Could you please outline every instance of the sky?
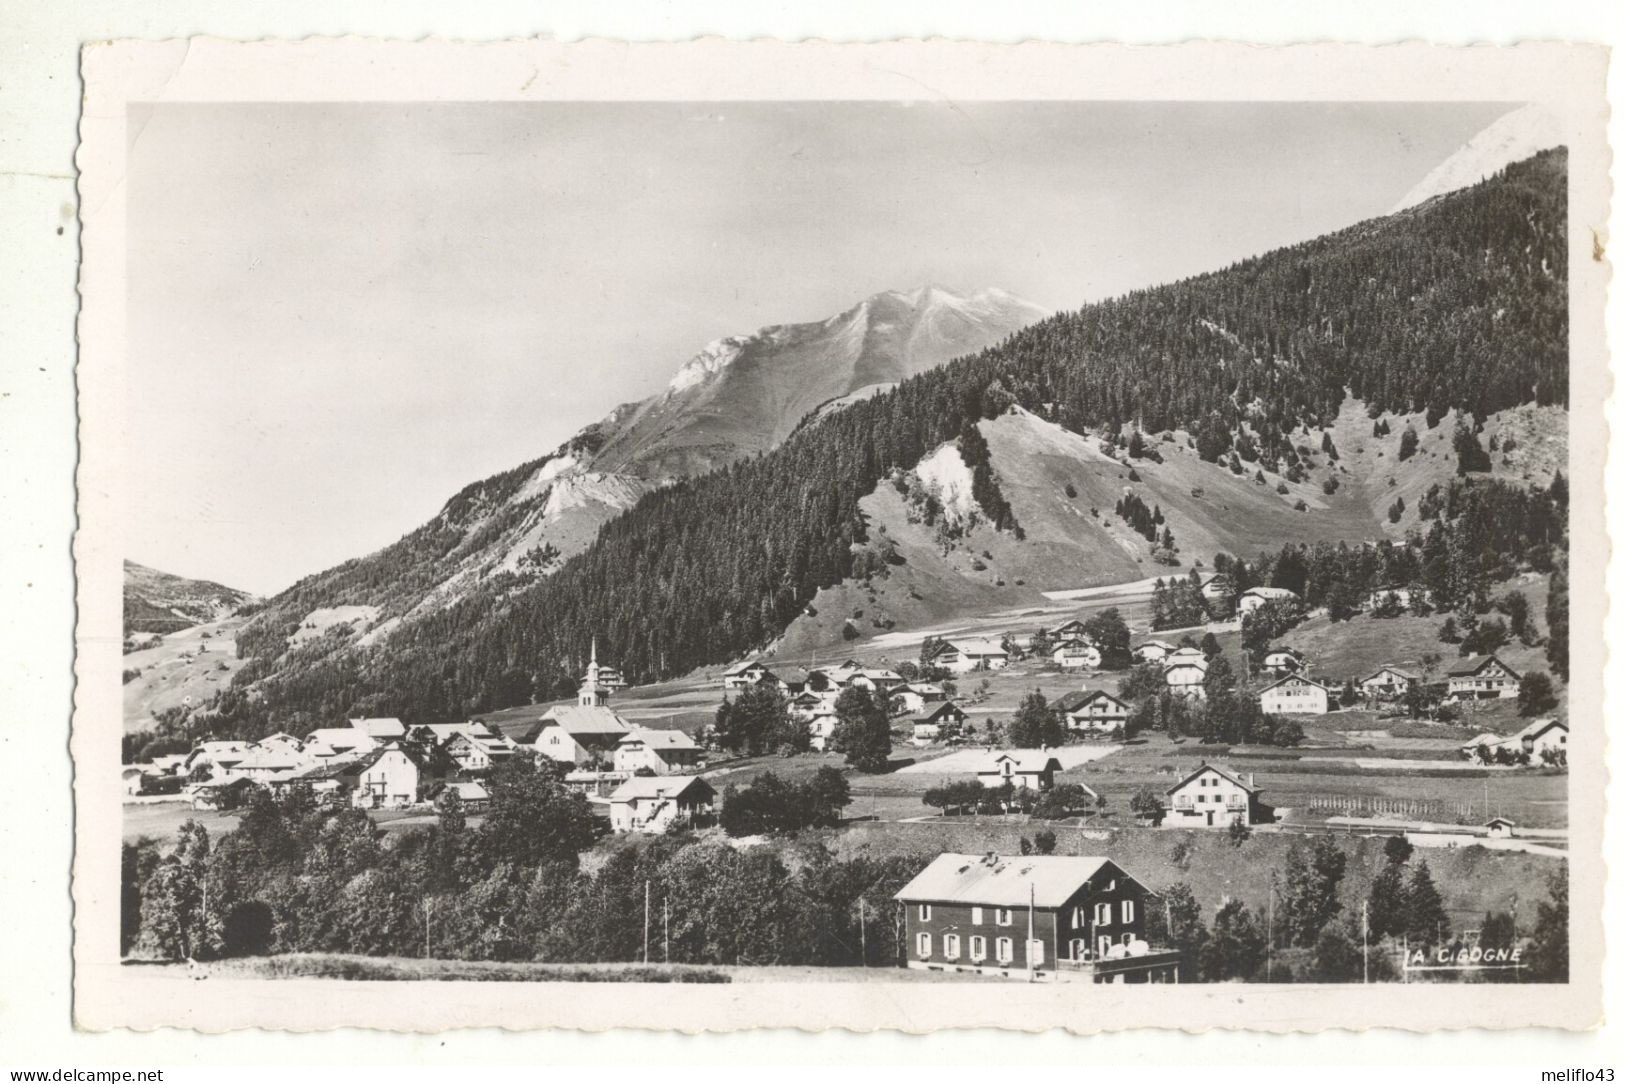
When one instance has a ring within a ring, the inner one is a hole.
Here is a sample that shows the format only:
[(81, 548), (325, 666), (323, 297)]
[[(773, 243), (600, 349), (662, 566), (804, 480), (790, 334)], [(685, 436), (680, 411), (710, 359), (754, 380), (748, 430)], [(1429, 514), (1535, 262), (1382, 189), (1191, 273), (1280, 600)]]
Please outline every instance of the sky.
[(706, 342), (772, 324), (824, 319), (880, 291), (937, 283), (965, 293), (993, 286), (1059, 310), (1209, 270), (1384, 213), (1430, 170), (1513, 105), (1505, 103), (636, 103), (166, 104), (131, 107), (128, 168), (127, 557), (160, 569), (265, 594), (389, 543), (427, 520), (462, 486), (544, 454), (618, 405), (654, 394)]

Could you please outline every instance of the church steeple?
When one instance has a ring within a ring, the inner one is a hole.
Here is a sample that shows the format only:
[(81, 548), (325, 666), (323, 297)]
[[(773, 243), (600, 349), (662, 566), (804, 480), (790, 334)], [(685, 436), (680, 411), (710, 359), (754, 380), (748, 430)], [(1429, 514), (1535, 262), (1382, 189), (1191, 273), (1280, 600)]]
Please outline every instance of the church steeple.
[(596, 656), (596, 637), (594, 636), (591, 644), (589, 665), (578, 692), (578, 705), (589, 707), (602, 707), (607, 705), (610, 689), (600, 682), (600, 669)]

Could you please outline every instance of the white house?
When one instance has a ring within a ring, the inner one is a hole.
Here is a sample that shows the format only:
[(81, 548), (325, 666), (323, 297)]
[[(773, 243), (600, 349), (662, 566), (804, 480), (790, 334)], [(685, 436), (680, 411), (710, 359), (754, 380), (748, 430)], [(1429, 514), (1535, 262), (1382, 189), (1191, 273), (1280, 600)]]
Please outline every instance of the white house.
[(1530, 765), (1539, 766), (1546, 762), (1546, 753), (1549, 749), (1552, 754), (1566, 759), (1568, 728), (1567, 724), (1554, 719), (1535, 720), (1514, 735), (1504, 737), (1491, 733), (1480, 734), (1461, 747), (1462, 754), (1471, 759), (1479, 758), (1481, 750), (1487, 748), (1492, 757), (1507, 754), (1527, 756)]
[(1152, 639), (1143, 642), (1132, 649), (1133, 657), (1139, 662), (1160, 663), (1166, 660), (1174, 650), (1174, 645), (1162, 640)]
[(860, 670), (852, 676), (849, 683), (854, 686), (863, 688), (884, 698), (891, 690), (904, 685), (904, 679), (897, 673), (888, 669), (872, 668)]
[(250, 755), (253, 743), (241, 741), (217, 740), (200, 742), (191, 752), (181, 767), (181, 774), (190, 776), (203, 767), (209, 768), (211, 782), (222, 783), (227, 782), (234, 778), (234, 768)]
[(1085, 623), (1079, 619), (1071, 619), (1050, 632), (1052, 641), (1062, 641), (1072, 639), (1092, 640), (1086, 630)]
[(1297, 599), (1298, 595), (1289, 589), (1269, 587), (1255, 587), (1242, 592), (1238, 599), (1238, 610), (1244, 616), (1268, 602)]
[(1057, 699), (1051, 706), (1065, 718), (1069, 730), (1091, 736), (1102, 736), (1125, 727), (1131, 710), (1128, 703), (1105, 691), (1097, 690), (1070, 692)]
[(358, 784), (355, 793), (354, 803), (358, 808), (378, 809), (406, 808), (419, 802), (432, 779), (429, 766), (416, 751), (397, 742), (391, 742), (371, 753), (360, 763)]
[(890, 695), (890, 702), (894, 709), (911, 714), (923, 711), (927, 705), (943, 701), (947, 696), (942, 686), (936, 684), (923, 682), (910, 682), (893, 689)]
[(1301, 714), (1324, 715), (1330, 710), (1331, 698), (1330, 690), (1324, 685), (1300, 673), (1291, 673), (1276, 680), (1262, 689), (1259, 694), (1260, 706), (1266, 714)]
[(833, 706), (826, 705), (816, 710), (807, 721), (811, 747), (820, 752), (827, 750), (828, 745), (838, 721)]
[(1486, 656), (1471, 656), (1461, 660), (1447, 671), (1447, 697), (1453, 700), (1516, 698), (1521, 677), (1494, 654)]
[(1216, 765), (1206, 764), (1166, 790), (1166, 811), (1163, 823), (1165, 827), (1228, 827), (1231, 823), (1252, 824), (1264, 819), (1258, 789), (1250, 779), (1244, 780), (1237, 774)]
[(536, 736), (534, 747), (538, 753), (560, 762), (583, 764), (597, 754), (612, 756), (614, 749), (631, 728), (620, 716), (603, 705), (560, 705), (550, 710), (542, 717), (543, 726)]
[(305, 738), (304, 749), (318, 762), (331, 762), (357, 757), (372, 752), (380, 744), (360, 729), (348, 727), (319, 728), (310, 732)]
[(1101, 665), (1102, 657), (1098, 647), (1081, 639), (1071, 639), (1058, 644), (1052, 654), (1053, 661), (1064, 669), (1096, 669)]
[(1264, 656), (1260, 668), (1261, 672), (1276, 676), (1283, 676), (1303, 670), (1306, 660), (1300, 652), (1288, 647), (1271, 648)]
[(1202, 582), (1200, 590), (1203, 597), (1209, 601), (1220, 601), (1231, 591), (1229, 577), (1222, 573), (1215, 572), (1199, 576)]
[(759, 683), (768, 673), (767, 667), (757, 660), (749, 660), (738, 663), (723, 672), (723, 685), (725, 689), (738, 690)]
[(1017, 750), (992, 753), (977, 771), (978, 778), (986, 787), (995, 788), (1007, 783), (1019, 788), (1049, 789), (1053, 784), (1054, 774), (1062, 768), (1058, 759), (1047, 752), (1031, 750)]
[(1164, 679), (1169, 691), (1177, 695), (1205, 698), (1205, 683), (1208, 667), (1206, 660), (1200, 657), (1192, 658), (1188, 657), (1169, 661), (1164, 670)]
[(610, 796), (610, 818), (612, 830), (619, 832), (665, 833), (678, 818), (685, 818), (692, 822), (702, 820), (711, 814), (716, 795), (714, 788), (702, 778), (695, 776), (667, 777), (654, 776), (629, 778)]
[(996, 641), (981, 639), (951, 641), (945, 650), (939, 653), (933, 661), (937, 665), (956, 673), (963, 674), (978, 670), (999, 670), (1005, 668), (1008, 662), (1008, 652)]
[(614, 749), (613, 760), (615, 770), (635, 773), (640, 769), (646, 768), (661, 776), (699, 766), (703, 752), (689, 735), (678, 729), (636, 728), (623, 736)]
[(1405, 696), (1419, 679), (1414, 673), (1389, 665), (1384, 665), (1357, 683), (1362, 694), (1371, 699), (1384, 700), (1396, 699)]

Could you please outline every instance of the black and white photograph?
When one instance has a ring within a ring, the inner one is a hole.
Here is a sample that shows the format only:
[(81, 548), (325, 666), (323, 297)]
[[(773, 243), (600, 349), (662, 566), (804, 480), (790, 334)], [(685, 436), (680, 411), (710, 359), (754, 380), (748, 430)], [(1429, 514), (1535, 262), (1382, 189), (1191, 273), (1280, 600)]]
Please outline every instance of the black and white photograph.
[[(103, 691), (80, 702), (74, 743), (100, 857), (95, 973), (166, 999), (293, 983), (336, 1013), (383, 985), (610, 998), (620, 989), (699, 1006), (705, 986), (844, 984), (891, 1006), (1045, 1004), (1087, 1013), (1303, 994), (1296, 1029), (1346, 1024), (1341, 1007), (1480, 1005), (1482, 1024), (1544, 1023), (1560, 1004), (1596, 1015), (1597, 834), (1600, 787), (1600, 311), (1576, 303), (1606, 275), (1575, 212), (1596, 207), (1600, 99), (1459, 92), (1395, 98), (1373, 73), (1366, 95), (991, 94), (471, 98), (132, 95), (111, 112), (121, 230), (85, 241), (118, 251), (118, 378), (86, 391), (81, 560), (97, 564), (97, 640), (83, 571), (80, 681)], [(117, 482), (87, 485), (101, 440)]]

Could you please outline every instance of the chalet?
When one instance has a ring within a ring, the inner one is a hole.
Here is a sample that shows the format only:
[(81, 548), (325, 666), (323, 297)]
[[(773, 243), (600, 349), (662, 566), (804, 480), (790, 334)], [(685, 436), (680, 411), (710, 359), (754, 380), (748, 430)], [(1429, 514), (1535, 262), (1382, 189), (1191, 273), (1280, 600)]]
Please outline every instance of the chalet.
[(489, 806), (490, 800), (489, 790), (484, 783), (477, 781), (448, 782), (442, 794), (455, 793), (458, 797), (462, 812), (470, 814), (485, 812)]
[(1238, 599), (1237, 607), (1240, 613), (1245, 616), (1268, 602), (1294, 600), (1300, 597), (1290, 589), (1271, 587), (1255, 587), (1242, 592)]
[(1306, 661), (1304, 656), (1294, 649), (1286, 647), (1270, 649), (1263, 657), (1260, 668), (1261, 673), (1279, 677), (1298, 672), (1303, 669)]
[(1180, 958), (1176, 951), (1153, 951), (1145, 939), (1145, 914), (1155, 899), (1144, 885), (1110, 860), (1102, 857), (976, 855), (944, 853), (895, 894), (904, 911), (908, 968), (1103, 983), (1178, 982)]
[(794, 697), (806, 691), (810, 681), (811, 676), (809, 671), (798, 667), (786, 667), (772, 671), (772, 675), (781, 691), (788, 697)]
[(1461, 747), (1462, 754), (1470, 759), (1521, 761), (1538, 766), (1546, 763), (1548, 750), (1553, 757), (1566, 759), (1568, 728), (1567, 724), (1554, 719), (1542, 719), (1531, 723), (1515, 734), (1505, 737), (1492, 733), (1484, 733), (1475, 737)]
[(1386, 664), (1366, 677), (1359, 680), (1357, 685), (1363, 695), (1372, 700), (1391, 700), (1403, 697), (1416, 685), (1420, 678), (1413, 673)]
[(1447, 696), (1452, 700), (1495, 699), (1516, 697), (1521, 676), (1492, 653), (1486, 656), (1472, 656), (1462, 659), (1447, 671)]
[(592, 802), (607, 804), (608, 797), (623, 784), (633, 777), (629, 772), (606, 770), (575, 770), (565, 774), (564, 781), (566, 788), (584, 795)]
[(890, 694), (890, 702), (894, 710), (912, 714), (923, 711), (927, 705), (940, 702), (947, 698), (942, 686), (933, 683), (917, 682), (909, 682), (892, 690)]
[(1088, 634), (1085, 623), (1078, 619), (1071, 619), (1050, 632), (1052, 641), (1060, 641), (1076, 639), (1093, 642), (1093, 638)]
[(181, 773), (189, 777), (203, 768), (207, 768), (210, 781), (222, 783), (234, 777), (234, 768), (250, 755), (252, 745), (249, 741), (202, 741), (192, 751), (183, 763)]
[(1101, 653), (1096, 645), (1080, 639), (1066, 640), (1057, 645), (1052, 653), (1052, 660), (1063, 669), (1097, 669), (1101, 665), (1102, 659)]
[(883, 698), (892, 690), (904, 684), (904, 679), (898, 674), (888, 669), (863, 669), (854, 674), (850, 680), (849, 684), (856, 687), (863, 688)]
[(926, 745), (939, 739), (944, 725), (962, 726), (966, 720), (966, 713), (951, 701), (944, 701), (930, 708), (906, 717), (902, 721), (912, 729), (912, 743), (917, 746)]
[(1413, 593), (1411, 588), (1403, 586), (1384, 586), (1371, 589), (1367, 600), (1369, 607), (1374, 609), (1382, 606), (1391, 595), (1399, 607), (1405, 610), (1409, 610), (1412, 603)]
[(659, 776), (697, 768), (703, 759), (703, 752), (689, 735), (678, 729), (636, 728), (621, 737), (614, 749), (613, 760), (615, 770), (634, 773), (645, 767)]
[(400, 719), (391, 717), (380, 717), (378, 718), (353, 718), (349, 720), (350, 726), (375, 741), (380, 742), (403, 739), (406, 734), (406, 728)]
[(818, 752), (826, 751), (838, 722), (833, 706), (825, 705), (817, 710), (807, 721), (811, 747)]
[(1008, 663), (1008, 653), (996, 640), (953, 640), (933, 660), (934, 664), (956, 673), (967, 673), (980, 670), (1002, 670)]
[(204, 784), (192, 789), (192, 806), (195, 811), (225, 811), (241, 807), (258, 788), (256, 784), (247, 778), (239, 777), (226, 782)]
[(1108, 735), (1125, 727), (1131, 710), (1128, 703), (1109, 693), (1098, 690), (1069, 692), (1056, 700), (1051, 707), (1065, 718), (1069, 730), (1091, 736)]
[(160, 755), (151, 759), (151, 773), (162, 776), (172, 776), (180, 773), (187, 759), (187, 754), (183, 753)]
[(287, 752), (253, 746), (247, 755), (231, 769), (231, 776), (246, 778), (261, 784), (294, 776), (312, 765), (314, 761), (297, 752)]
[(397, 742), (391, 742), (371, 752), (358, 764), (359, 774), (353, 803), (359, 808), (374, 809), (397, 809), (410, 807), (421, 801), (432, 779), (432, 771), (425, 757), (414, 747)]
[(361, 759), (329, 760), (308, 769), (284, 782), (272, 784), (273, 790), (281, 790), (285, 785), (300, 784), (307, 786), (317, 798), (342, 805), (352, 805), (355, 792), (359, 785), (364, 763)]
[(716, 796), (715, 788), (698, 776), (670, 777), (633, 777), (617, 788), (610, 798), (610, 818), (612, 830), (620, 832), (665, 833), (680, 817), (693, 825), (710, 817)]
[(1271, 714), (1324, 715), (1330, 710), (1331, 692), (1326, 686), (1301, 673), (1291, 673), (1265, 686), (1259, 693), (1260, 706), (1265, 713)]
[(259, 739), (255, 744), (262, 751), (284, 754), (295, 755), (302, 752), (305, 743), (287, 732), (279, 732)]
[[(844, 688), (862, 669), (854, 660), (848, 659), (838, 665), (814, 668), (811, 674), (821, 676), (823, 684), (829, 688), (838, 689)], [(809, 683), (817, 683), (810, 676)]]
[(1185, 644), (1175, 648), (1167, 655), (1165, 663), (1171, 663), (1183, 660), (1206, 660), (1207, 656), (1200, 648), (1189, 644)]
[(1133, 656), (1137, 662), (1162, 663), (1173, 651), (1175, 647), (1165, 641), (1153, 639), (1143, 642), (1132, 649)]
[(1231, 590), (1229, 577), (1222, 573), (1211, 573), (1204, 575), (1200, 575), (1201, 583), (1200, 591), (1204, 599), (1211, 602), (1217, 602), (1227, 597)]
[(1053, 786), (1055, 772), (1062, 770), (1059, 760), (1047, 752), (1039, 750), (1016, 750), (992, 753), (977, 771), (978, 780), (986, 787), (995, 788), (1008, 784), (1018, 788), (1048, 789)]
[(768, 668), (759, 661), (752, 660), (738, 663), (723, 672), (723, 685), (725, 689), (738, 690), (760, 683), (769, 673)]
[(1170, 658), (1164, 669), (1164, 679), (1169, 691), (1177, 695), (1205, 698), (1205, 683), (1208, 667), (1206, 660), (1200, 657), (1194, 658), (1187, 657), (1175, 660)]
[(788, 701), (787, 709), (791, 718), (803, 722), (809, 721), (822, 709), (833, 705), (835, 694), (828, 693), (822, 694), (809, 691), (804, 691)]
[(454, 732), (444, 743), (445, 753), (464, 771), (486, 771), (511, 757), (515, 751), (514, 746), (506, 739), (486, 731), (482, 733), (471, 729)]
[(1216, 765), (1206, 764), (1167, 790), (1166, 812), (1163, 823), (1165, 827), (1226, 827), (1234, 823), (1249, 825), (1266, 819), (1266, 810), (1259, 798), (1259, 789), (1249, 780), (1243, 781), (1240, 776)]
[(376, 749), (379, 743), (360, 730), (353, 727), (337, 727), (333, 728), (321, 728), (311, 731), (305, 738), (304, 749), (316, 762), (341, 760), (367, 754)]

